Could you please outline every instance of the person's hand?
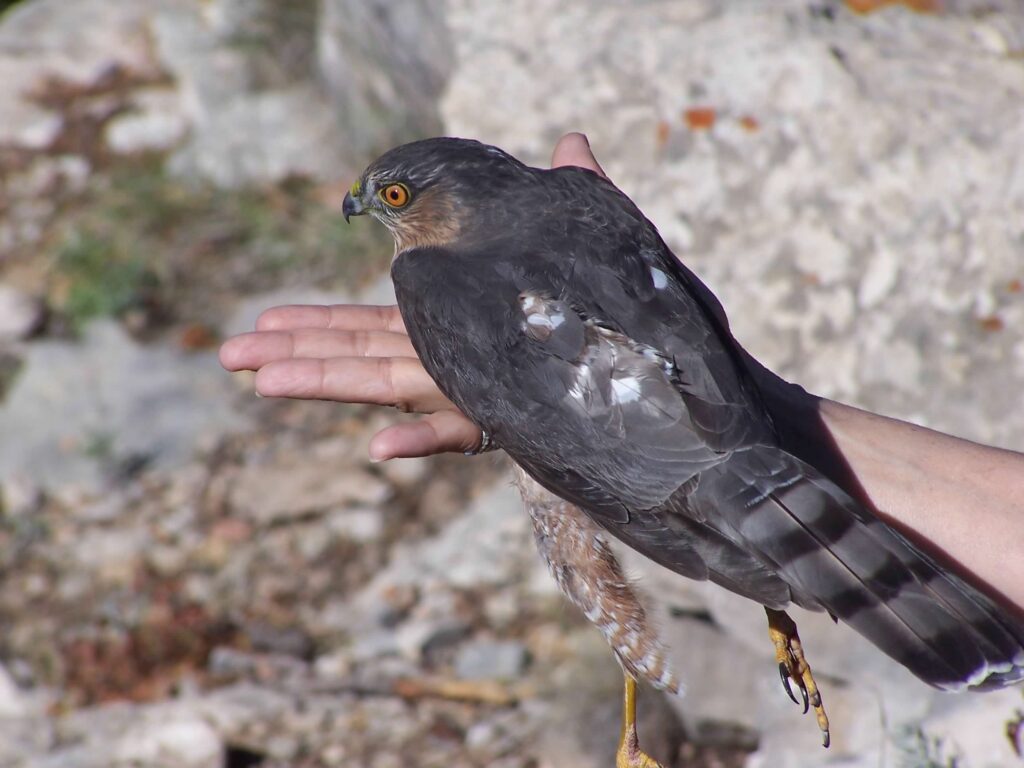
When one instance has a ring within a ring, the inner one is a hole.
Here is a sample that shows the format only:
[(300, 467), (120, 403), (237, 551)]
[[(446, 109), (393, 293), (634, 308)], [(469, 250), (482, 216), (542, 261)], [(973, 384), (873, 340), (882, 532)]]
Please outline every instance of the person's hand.
[[(255, 331), (228, 339), (220, 349), (220, 362), (228, 371), (256, 370), (255, 389), (262, 396), (328, 400), (385, 405), (425, 415), (414, 421), (391, 426), (376, 434), (369, 445), (370, 458), (376, 461), (399, 457), (425, 456), (450, 451), (466, 452), (479, 448), (482, 433), (439, 390), (420, 363), (406, 333), (397, 306), (284, 306), (268, 309), (258, 318)], [(572, 133), (559, 139), (552, 157), (552, 167), (577, 165), (605, 175), (582, 134)]]

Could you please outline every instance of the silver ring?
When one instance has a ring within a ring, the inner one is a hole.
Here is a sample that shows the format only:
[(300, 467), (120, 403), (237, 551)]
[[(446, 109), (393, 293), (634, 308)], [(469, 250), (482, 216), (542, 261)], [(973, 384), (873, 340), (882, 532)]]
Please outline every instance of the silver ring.
[(471, 456), (481, 454), (495, 449), (491, 435), (487, 430), (481, 428), (481, 440), (479, 445), (476, 449), (464, 451), (464, 455)]

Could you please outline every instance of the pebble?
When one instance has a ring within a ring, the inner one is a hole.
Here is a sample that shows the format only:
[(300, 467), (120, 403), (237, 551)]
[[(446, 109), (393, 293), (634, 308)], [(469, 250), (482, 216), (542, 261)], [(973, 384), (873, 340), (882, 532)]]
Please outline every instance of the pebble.
[(204, 720), (194, 716), (176, 715), (166, 719), (154, 718), (131, 726), (111, 747), (112, 762), (116, 766), (130, 766), (142, 764), (154, 768), (222, 768), (223, 763), (224, 747), (216, 731)]
[(244, 468), (237, 477), (229, 497), (232, 508), (260, 525), (269, 525), (351, 504), (362, 505), (376, 505), (385, 502), (391, 494), (390, 488), (378, 478), (357, 468), (341, 469), (331, 463), (306, 462), (292, 466), (252, 466)]
[(188, 123), (179, 106), (173, 109), (149, 110), (128, 113), (113, 120), (106, 126), (105, 138), (110, 151), (120, 154), (133, 154), (143, 152), (164, 151), (179, 143), (186, 136), (188, 129)]
[(408, 659), (419, 660), (426, 654), (454, 644), (464, 637), (470, 630), (470, 625), (464, 620), (454, 617), (441, 617), (430, 619), (408, 621), (394, 631), (394, 641), (400, 653)]
[(12, 677), (4, 666), (0, 664), (0, 718), (15, 718), (23, 716), (28, 713), (29, 709), (23, 695)]
[(381, 510), (371, 507), (356, 507), (354, 508), (342, 509), (331, 512), (326, 521), (327, 526), (337, 535), (355, 542), (364, 544), (380, 540), (385, 530), (384, 515)]
[(27, 473), (16, 473), (4, 480), (0, 488), (0, 514), (12, 518), (29, 515), (37, 511), (43, 503), (44, 497), (42, 490)]
[(528, 661), (528, 654), (524, 645), (516, 641), (495, 641), (483, 640), (465, 644), (460, 647), (455, 659), (454, 668), (457, 676), (464, 679), (495, 679), (513, 681), (520, 677), (525, 669)]
[(0, 283), (0, 341), (14, 341), (23, 340), (39, 329), (43, 322), (45, 315), (45, 310), (41, 301), (26, 294), (7, 284)]

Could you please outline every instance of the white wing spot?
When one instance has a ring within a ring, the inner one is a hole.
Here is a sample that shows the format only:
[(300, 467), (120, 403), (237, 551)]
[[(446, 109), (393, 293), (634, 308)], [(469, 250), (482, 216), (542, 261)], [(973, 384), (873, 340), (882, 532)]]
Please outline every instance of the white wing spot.
[(635, 377), (622, 378), (624, 379), (611, 379), (613, 397), (621, 403), (629, 403), (638, 401), (641, 397), (640, 386), (640, 381)]
[(577, 367), (577, 373), (576, 377), (568, 391), (572, 397), (581, 402), (585, 400), (585, 394), (590, 385), (590, 380), (592, 377), (592, 371), (589, 365), (583, 364)]
[(655, 289), (665, 289), (668, 284), (668, 277), (665, 272), (655, 267), (650, 267), (650, 271)]
[(533, 310), (540, 301), (536, 295), (525, 293), (520, 298), (521, 305), (524, 310), (529, 311)]

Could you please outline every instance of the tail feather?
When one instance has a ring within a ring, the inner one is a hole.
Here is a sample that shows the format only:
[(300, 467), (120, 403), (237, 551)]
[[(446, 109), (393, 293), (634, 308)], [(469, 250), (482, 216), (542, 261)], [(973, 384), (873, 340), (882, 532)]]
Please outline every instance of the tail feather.
[(691, 500), (715, 510), (708, 520), (723, 519), (730, 535), (764, 559), (791, 586), (795, 602), (810, 609), (825, 610), (846, 623), (930, 685), (950, 690), (995, 688), (1024, 679), (1024, 626), (975, 588), (870, 513), (817, 471), (778, 448), (758, 446), (735, 454), (712, 473), (706, 473)]

